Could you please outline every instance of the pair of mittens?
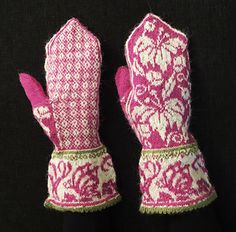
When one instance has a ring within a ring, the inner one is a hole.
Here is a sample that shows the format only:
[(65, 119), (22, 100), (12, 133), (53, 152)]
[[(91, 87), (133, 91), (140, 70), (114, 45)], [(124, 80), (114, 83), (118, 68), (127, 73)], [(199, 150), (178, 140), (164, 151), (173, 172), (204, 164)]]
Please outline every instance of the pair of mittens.
[[(140, 24), (136, 27), (127, 40), (125, 47), (125, 52), (128, 68), (124, 66), (119, 68), (116, 75), (116, 83), (123, 111), (143, 147), (139, 164), (140, 182), (140, 188), (142, 195), (140, 211), (144, 213), (174, 213), (181, 212), (204, 206), (211, 202), (216, 196), (215, 190), (210, 183), (202, 155), (194, 138), (189, 131), (190, 105), (189, 59), (187, 48), (187, 37), (182, 33), (176, 30), (153, 14), (147, 14)], [(118, 202), (120, 198), (116, 185), (116, 178), (111, 157), (107, 152), (99, 137), (99, 90), (101, 62), (101, 52), (99, 40), (76, 19), (72, 17), (51, 39), (46, 46), (46, 56), (45, 65), (47, 88), (47, 96), (37, 81), (29, 75), (24, 73), (20, 73), (20, 81), (32, 105), (34, 115), (54, 145), (54, 150), (51, 156), (48, 169), (48, 190), (49, 194), (44, 206), (62, 211), (83, 212), (90, 212), (105, 208)]]

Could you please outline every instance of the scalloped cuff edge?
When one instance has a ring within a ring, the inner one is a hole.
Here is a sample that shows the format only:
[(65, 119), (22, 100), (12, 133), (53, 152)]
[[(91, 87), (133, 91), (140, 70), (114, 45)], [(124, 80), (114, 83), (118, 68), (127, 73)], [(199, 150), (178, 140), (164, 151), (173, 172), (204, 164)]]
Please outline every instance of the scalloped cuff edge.
[(195, 204), (188, 205), (188, 206), (170, 207), (148, 207), (141, 205), (139, 209), (140, 213), (145, 214), (174, 214), (187, 212), (199, 209), (207, 206), (214, 201), (217, 197), (217, 193), (214, 191), (209, 197)]
[(49, 209), (53, 209), (57, 211), (64, 212), (70, 212), (87, 213), (100, 211), (102, 210), (112, 206), (118, 203), (122, 200), (122, 197), (119, 195), (117, 195), (117, 196), (109, 200), (104, 203), (97, 205), (92, 206), (88, 206), (70, 207), (65, 207), (59, 206), (53, 203), (49, 202), (46, 200), (45, 199), (44, 206), (44, 207)]

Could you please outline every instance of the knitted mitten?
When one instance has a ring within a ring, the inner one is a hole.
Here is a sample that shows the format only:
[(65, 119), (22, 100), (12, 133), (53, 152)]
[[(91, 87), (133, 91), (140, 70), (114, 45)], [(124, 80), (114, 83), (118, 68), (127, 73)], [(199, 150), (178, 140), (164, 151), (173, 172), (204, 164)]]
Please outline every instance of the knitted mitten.
[(143, 147), (139, 164), (140, 183), (140, 187), (142, 194), (142, 199), (140, 209), (141, 213), (177, 213), (205, 206), (216, 198), (216, 193), (209, 180), (203, 157), (193, 136), (189, 131), (189, 120), (191, 112), (190, 103), (191, 102), (190, 93), (191, 85), (189, 79), (190, 66), (187, 46), (188, 40), (186, 36), (181, 32), (176, 30), (156, 16), (149, 13), (133, 31), (126, 42), (125, 49), (126, 60), (128, 64), (128, 68), (123, 66), (118, 69), (116, 76), (116, 83), (122, 108), (127, 118), (142, 146)]
[(44, 92), (41, 86), (34, 78), (27, 74), (23, 73), (20, 74), (20, 81), (32, 105), (34, 116), (40, 124), (50, 139), (53, 143), (55, 147), (49, 163), (48, 174), (48, 191), (49, 195), (44, 204), (47, 207), (62, 211), (88, 212), (102, 209), (115, 203), (121, 198), (116, 189), (116, 178), (111, 157), (107, 152), (105, 147), (101, 143), (98, 132), (99, 126), (99, 85), (100, 79), (101, 57), (100, 45), (99, 40), (76, 19), (72, 18), (53, 36), (46, 46), (46, 57), (45, 64), (47, 88), (47, 96)]

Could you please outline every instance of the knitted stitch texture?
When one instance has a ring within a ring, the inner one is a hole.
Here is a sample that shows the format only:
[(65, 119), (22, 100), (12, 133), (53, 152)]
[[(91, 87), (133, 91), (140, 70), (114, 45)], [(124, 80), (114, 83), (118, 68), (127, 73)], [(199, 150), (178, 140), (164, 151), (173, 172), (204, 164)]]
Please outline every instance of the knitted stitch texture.
[(133, 30), (125, 44), (125, 52), (128, 68), (123, 66), (118, 69), (116, 76), (116, 83), (122, 108), (128, 120), (143, 148), (139, 164), (140, 186), (142, 197), (140, 211), (144, 213), (176, 213), (190, 210), (201, 207), (206, 205), (216, 198), (216, 193), (209, 180), (207, 171), (203, 157), (192, 134), (189, 131), (189, 122), (191, 111), (191, 99), (190, 95), (191, 85), (189, 78), (190, 66), (188, 50), (188, 40), (185, 34), (175, 29), (154, 14), (147, 14), (138, 26)]
[(48, 191), (49, 195), (44, 204), (47, 207), (62, 211), (83, 212), (88, 212), (102, 209), (114, 204), (120, 200), (120, 196), (116, 189), (116, 178), (111, 157), (107, 152), (105, 147), (101, 143), (98, 132), (99, 126), (99, 94), (100, 72), (102, 62), (100, 44), (99, 40), (76, 19), (72, 17), (50, 40), (46, 46), (46, 57), (45, 64), (47, 88), (47, 96), (44, 92), (41, 86), (30, 74), (20, 73), (20, 81), (32, 105), (34, 116), (38, 121), (55, 146), (49, 163), (48, 174)]

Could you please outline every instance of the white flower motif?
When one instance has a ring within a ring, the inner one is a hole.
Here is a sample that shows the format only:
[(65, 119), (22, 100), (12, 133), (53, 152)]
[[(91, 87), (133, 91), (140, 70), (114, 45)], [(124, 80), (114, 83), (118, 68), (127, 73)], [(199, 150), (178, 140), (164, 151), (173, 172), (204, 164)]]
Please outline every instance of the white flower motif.
[[(166, 139), (167, 133), (167, 127), (173, 128), (175, 124), (179, 129), (182, 125), (183, 121), (184, 107), (182, 103), (177, 99), (175, 98), (171, 98), (170, 100), (166, 101), (165, 102), (161, 111), (157, 111), (157, 110), (151, 107), (149, 107), (144, 104), (143, 105), (134, 107), (133, 112), (132, 110), (131, 116), (135, 122), (139, 117), (139, 122), (143, 124), (138, 124), (137, 129), (137, 130), (141, 136), (142, 137), (149, 137), (152, 131), (154, 131), (158, 132), (160, 136), (163, 141)], [(149, 127), (150, 124), (150, 129)]]
[[(187, 46), (186, 42), (176, 33), (171, 34), (162, 27), (155, 28), (156, 26), (154, 21), (148, 21), (143, 24), (143, 30), (139, 36), (135, 38), (133, 49), (133, 53), (129, 50), (132, 58), (130, 61), (133, 74), (134, 85), (133, 94), (130, 94), (126, 105), (126, 109), (131, 120), (131, 123), (140, 141), (148, 147), (153, 142), (148, 139), (154, 133), (159, 135), (160, 139), (164, 141), (168, 145), (171, 141), (178, 143), (188, 138), (187, 133), (188, 127), (185, 115), (188, 107), (183, 100), (190, 99), (190, 90), (186, 84), (186, 80), (188, 83), (188, 73), (181, 72), (186, 69), (188, 60), (185, 55), (185, 50)], [(132, 99), (136, 104), (132, 104)]]
[(182, 55), (175, 57), (173, 61), (174, 62), (174, 66), (173, 67), (176, 72), (181, 72), (183, 69), (184, 68), (186, 67), (186, 60), (184, 56)]
[(190, 97), (190, 93), (188, 88), (182, 88), (182, 96), (184, 100), (188, 100)]
[(155, 44), (154, 40), (148, 37), (149, 36), (141, 35), (137, 40), (133, 49), (133, 52), (138, 55), (139, 55), (140, 61), (142, 65), (147, 66), (149, 62), (154, 66), (154, 60), (155, 50), (152, 48), (155, 48)]
[(151, 85), (158, 86), (162, 84), (163, 83), (163, 79), (161, 73), (153, 71), (149, 71), (146, 75), (147, 80), (152, 83), (151, 84)]
[[(144, 75), (143, 71), (142, 66), (146, 66), (151, 65), (154, 69), (155, 65), (159, 66), (161, 71), (164, 72), (166, 71), (168, 66), (171, 63), (172, 59), (171, 53), (172, 54), (176, 55), (179, 48), (183, 51), (186, 47), (186, 45), (181, 39), (177, 37), (173, 38), (169, 38), (169, 33), (164, 33), (160, 30), (156, 40), (153, 39), (146, 35), (145, 36), (146, 29), (142, 35), (137, 39), (135, 45), (133, 49), (134, 54), (139, 55), (139, 60), (135, 58), (132, 65), (136, 74)], [(185, 60), (181, 59), (182, 60), (176, 59), (176, 66), (180, 61), (183, 66), (185, 62), (186, 64)], [(144, 27), (151, 28), (150, 23), (151, 22), (147, 22)], [(140, 66), (139, 61), (141, 64)]]
[(150, 32), (154, 30), (155, 29), (155, 25), (151, 22), (147, 21), (144, 26), (144, 30), (146, 30)]

